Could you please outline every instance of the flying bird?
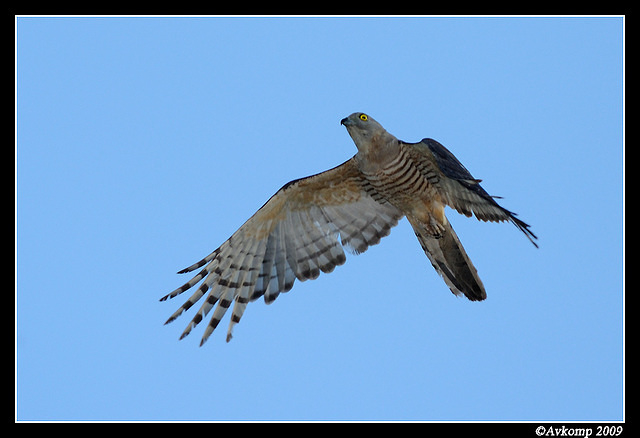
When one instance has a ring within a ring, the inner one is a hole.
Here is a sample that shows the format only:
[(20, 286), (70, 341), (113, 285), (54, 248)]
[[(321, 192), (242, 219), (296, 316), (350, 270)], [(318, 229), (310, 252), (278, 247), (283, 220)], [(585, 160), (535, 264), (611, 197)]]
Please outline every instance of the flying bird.
[(343, 246), (358, 255), (379, 242), (402, 217), (407, 217), (421, 246), (435, 269), (455, 295), (463, 295), (473, 301), (485, 300), (486, 292), (474, 266), (445, 215), (445, 205), (468, 217), (475, 215), (480, 221), (511, 222), (537, 247), (535, 235), (528, 224), (517, 218), (514, 213), (500, 206), (449, 150), (435, 140), (426, 138), (416, 143), (402, 142), (384, 129), (375, 119), (358, 111), (341, 120), (358, 149), (356, 155), (337, 167), (318, 174), (288, 182), (279, 190), (221, 246), (201, 260), (178, 273), (186, 273), (201, 269), (191, 280), (159, 300), (172, 299), (202, 282), (191, 296), (164, 324), (170, 323), (204, 297), (202, 305), (182, 334), (180, 340), (188, 335), (213, 308), (213, 313), (203, 334), (200, 345), (204, 344), (233, 303), (233, 307), (226, 338), (227, 343), (231, 338), (234, 325), (239, 322), (248, 303), (262, 297), (267, 304), (292, 288), (296, 279), (302, 281), (318, 278), (320, 272), (329, 273), (346, 261)]

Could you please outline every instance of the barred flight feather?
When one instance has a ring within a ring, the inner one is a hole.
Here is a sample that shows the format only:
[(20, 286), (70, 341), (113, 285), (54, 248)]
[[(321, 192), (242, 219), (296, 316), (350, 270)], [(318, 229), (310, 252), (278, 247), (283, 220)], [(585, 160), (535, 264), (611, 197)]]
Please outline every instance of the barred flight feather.
[(205, 266), (191, 280), (163, 297), (163, 301), (176, 296), (202, 282), (193, 294), (165, 323), (171, 322), (205, 296), (204, 301), (179, 338), (184, 338), (214, 309), (201, 340), (201, 345), (207, 340), (233, 302), (233, 307), (227, 333), (227, 341), (231, 340), (233, 327), (240, 321), (248, 302), (263, 297), (267, 304), (272, 302), (282, 293), (291, 290), (296, 279), (301, 281), (318, 278), (320, 272), (329, 273), (346, 261), (343, 247), (352, 248), (356, 254), (379, 242), (403, 215), (392, 205), (376, 201), (368, 194), (360, 176), (354, 170), (354, 164), (352, 159), (337, 168), (309, 178), (294, 181), (284, 186), (253, 216), (217, 249), (204, 258), (179, 272), (190, 272)]

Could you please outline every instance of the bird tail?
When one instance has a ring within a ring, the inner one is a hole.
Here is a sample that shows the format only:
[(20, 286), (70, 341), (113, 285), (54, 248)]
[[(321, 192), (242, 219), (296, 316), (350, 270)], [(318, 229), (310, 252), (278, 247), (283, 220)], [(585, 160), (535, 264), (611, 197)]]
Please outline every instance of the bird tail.
[(480, 301), (486, 299), (486, 292), (474, 266), (468, 256), (451, 225), (447, 222), (444, 226), (444, 230), (439, 236), (435, 236), (420, 222), (408, 218), (422, 247), (435, 269), (443, 278), (446, 284), (455, 295), (464, 294), (469, 300)]

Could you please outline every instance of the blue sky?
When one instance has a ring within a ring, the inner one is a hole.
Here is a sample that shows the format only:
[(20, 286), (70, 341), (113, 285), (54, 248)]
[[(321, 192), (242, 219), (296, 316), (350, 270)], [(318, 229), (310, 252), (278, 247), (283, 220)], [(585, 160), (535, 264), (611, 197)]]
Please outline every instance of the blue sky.
[[(21, 420), (445, 420), (614, 421), (623, 419), (623, 20), (617, 18), (59, 18), (18, 17), (17, 25), (17, 144), (16, 419)], [(433, 270), (405, 219), (377, 246), (317, 280), (300, 283), (267, 307), (262, 300), (250, 304), (230, 343), (224, 341), (228, 316), (202, 349), (198, 345), (203, 328), (177, 341), (196, 308), (168, 326), (162, 324), (182, 303), (182, 297), (164, 303), (157, 300), (188, 279), (175, 273), (217, 248), (286, 181), (326, 170), (350, 158), (357, 151), (339, 120), (356, 110), (369, 113), (398, 138), (411, 142), (430, 136), (448, 147), (493, 196), (531, 225), (540, 240), (537, 251), (513, 225), (480, 222), (446, 211), (483, 281), (489, 298), (480, 304), (455, 297)]]

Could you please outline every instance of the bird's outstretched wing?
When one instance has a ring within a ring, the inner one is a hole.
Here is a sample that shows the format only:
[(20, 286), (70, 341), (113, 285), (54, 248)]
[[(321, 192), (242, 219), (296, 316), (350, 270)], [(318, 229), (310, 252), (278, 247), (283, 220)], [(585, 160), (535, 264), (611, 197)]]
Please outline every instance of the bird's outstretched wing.
[(359, 254), (370, 246), (377, 244), (404, 215), (388, 203), (375, 201), (367, 192), (371, 190), (363, 179), (353, 158), (339, 166), (319, 174), (289, 182), (274, 195), (222, 245), (202, 260), (178, 273), (186, 273), (202, 268), (190, 281), (163, 297), (161, 301), (177, 296), (204, 280), (193, 294), (166, 322), (171, 322), (206, 295), (204, 302), (182, 334), (182, 340), (208, 313), (217, 304), (200, 344), (206, 341), (233, 302), (234, 306), (227, 334), (227, 341), (231, 339), (232, 328), (240, 319), (248, 302), (263, 296), (266, 303), (272, 302), (280, 293), (290, 291), (296, 279), (301, 281), (317, 278), (321, 272), (328, 273), (346, 260), (341, 244)]
[(459, 212), (467, 216), (475, 215), (479, 220), (497, 222), (508, 221), (512, 223), (527, 236), (534, 246), (539, 247), (534, 241), (537, 237), (530, 229), (530, 225), (517, 218), (516, 214), (502, 207), (495, 201), (495, 197), (488, 194), (480, 185), (481, 180), (475, 179), (450, 151), (438, 142), (428, 137), (417, 143), (405, 143), (416, 162), (424, 162), (423, 171), (434, 184), (445, 203)]

